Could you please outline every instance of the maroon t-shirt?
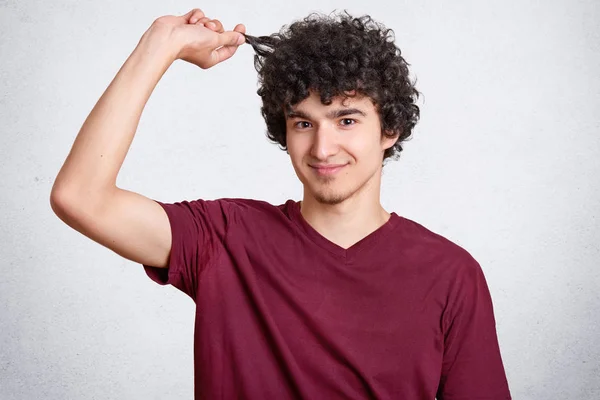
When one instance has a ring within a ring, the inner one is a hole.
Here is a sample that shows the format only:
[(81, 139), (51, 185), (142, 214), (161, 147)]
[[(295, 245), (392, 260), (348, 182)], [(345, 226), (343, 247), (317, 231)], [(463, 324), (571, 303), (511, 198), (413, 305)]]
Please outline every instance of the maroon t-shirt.
[(144, 265), (147, 274), (159, 284), (171, 284), (189, 295), (196, 303), (194, 346), (196, 399), (373, 399), (506, 400), (511, 398), (498, 344), (491, 298), (481, 267), (466, 250), (415, 222), (394, 213), (385, 225), (346, 250), (323, 237), (303, 219), (298, 202), (290, 200), (278, 207), (258, 200), (239, 199), (185, 201), (169, 204), (159, 202), (167, 212), (172, 230), (172, 248), (168, 270)]

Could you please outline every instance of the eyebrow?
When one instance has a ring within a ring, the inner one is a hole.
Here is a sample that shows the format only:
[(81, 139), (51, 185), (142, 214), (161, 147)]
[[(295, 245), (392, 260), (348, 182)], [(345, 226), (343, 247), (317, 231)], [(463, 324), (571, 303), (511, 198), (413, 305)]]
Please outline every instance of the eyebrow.
[[(326, 118), (333, 119), (345, 116), (357, 114), (366, 117), (366, 113), (359, 109), (355, 108), (346, 108), (340, 109), (333, 110), (327, 113)], [(286, 119), (299, 118), (308, 119), (312, 118), (306, 113), (302, 111), (298, 110), (291, 110), (287, 115)]]

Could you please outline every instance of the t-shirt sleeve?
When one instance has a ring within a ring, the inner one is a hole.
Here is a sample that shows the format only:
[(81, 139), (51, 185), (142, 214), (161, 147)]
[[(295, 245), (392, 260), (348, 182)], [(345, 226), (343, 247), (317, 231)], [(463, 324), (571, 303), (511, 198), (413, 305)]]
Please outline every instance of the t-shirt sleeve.
[(437, 400), (510, 400), (511, 397), (500, 352), (491, 296), (481, 266), (470, 257), (457, 274), (449, 293), (448, 302), (442, 321), (444, 336), (444, 350), (441, 379), (437, 396)]
[(230, 219), (229, 211), (230, 207), (229, 202), (222, 200), (202, 200), (184, 201), (173, 203), (165, 203), (155, 200), (166, 212), (170, 223), (172, 238), (172, 244), (167, 268), (159, 268), (143, 264), (146, 274), (154, 281), (162, 285), (170, 284), (184, 292), (195, 300), (200, 273), (214, 261), (222, 247)]

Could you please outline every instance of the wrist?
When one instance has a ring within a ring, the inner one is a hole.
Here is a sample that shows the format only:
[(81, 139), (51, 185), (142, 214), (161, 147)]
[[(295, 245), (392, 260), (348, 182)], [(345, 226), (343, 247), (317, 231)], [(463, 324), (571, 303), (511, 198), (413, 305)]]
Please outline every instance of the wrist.
[(163, 64), (167, 67), (178, 58), (179, 48), (171, 27), (154, 23), (150, 27), (144, 34), (137, 45), (143, 52), (161, 60)]

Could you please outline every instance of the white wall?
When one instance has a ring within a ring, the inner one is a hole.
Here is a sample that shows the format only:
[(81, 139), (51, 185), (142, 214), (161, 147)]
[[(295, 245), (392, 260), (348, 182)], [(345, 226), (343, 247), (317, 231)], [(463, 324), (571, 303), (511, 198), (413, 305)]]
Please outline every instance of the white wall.
[[(599, 211), (600, 95), (600, 1), (587, 1), (417, 2), (308, 0), (294, 3), (266, 0), (259, 3), (237, 0), (202, 4), (188, 1), (4, 1), (0, 2), (0, 210), (0, 399), (190, 399), (193, 387), (192, 340), (194, 305), (189, 298), (172, 287), (162, 288), (147, 279), (140, 265), (123, 259), (64, 225), (52, 212), (48, 201), (52, 183), (83, 121), (151, 22), (162, 14), (182, 14), (197, 6), (223, 21), (228, 30), (241, 21), (252, 35), (266, 35), (313, 10), (326, 12), (346, 8), (354, 14), (369, 13), (393, 30), (424, 96), (421, 100), (422, 118), (399, 161), (386, 165), (382, 198), (386, 208), (421, 223), (468, 249), (482, 265), (493, 297), (499, 340), (514, 399), (594, 399), (600, 397)], [(196, 198), (251, 197), (279, 203), (302, 194), (286, 155), (265, 139), (251, 48), (245, 45), (232, 60), (206, 71), (177, 60), (156, 88), (143, 114), (136, 137), (119, 177), (119, 186), (165, 202)]]

